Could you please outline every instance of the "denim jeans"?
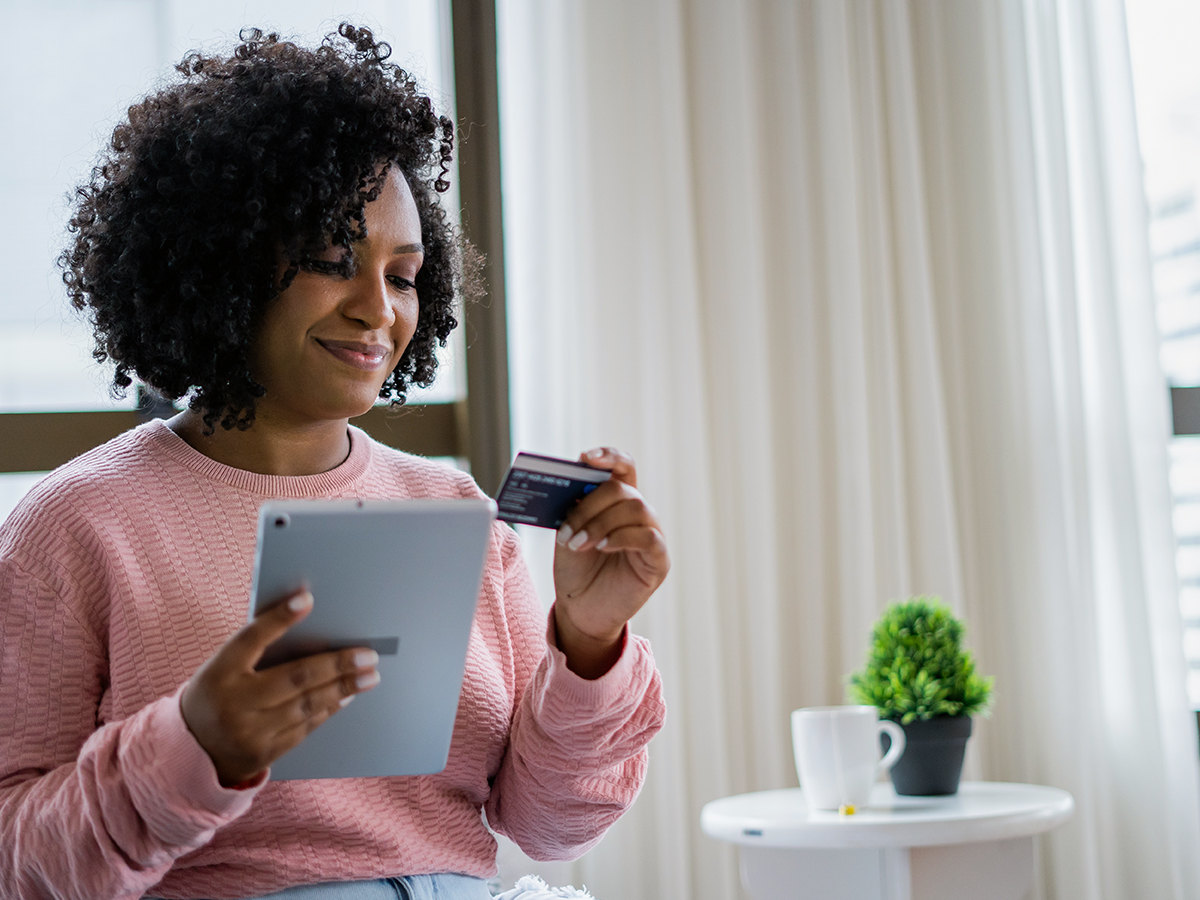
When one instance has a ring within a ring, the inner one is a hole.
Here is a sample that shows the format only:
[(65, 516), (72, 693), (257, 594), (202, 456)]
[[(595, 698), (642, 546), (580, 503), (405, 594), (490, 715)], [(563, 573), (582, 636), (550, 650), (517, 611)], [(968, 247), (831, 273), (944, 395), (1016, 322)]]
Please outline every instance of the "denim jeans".
[(257, 898), (255, 900), (492, 900), (485, 880), (468, 876), (453, 874), (436, 874), (389, 878), (367, 881), (329, 883), (300, 886)]

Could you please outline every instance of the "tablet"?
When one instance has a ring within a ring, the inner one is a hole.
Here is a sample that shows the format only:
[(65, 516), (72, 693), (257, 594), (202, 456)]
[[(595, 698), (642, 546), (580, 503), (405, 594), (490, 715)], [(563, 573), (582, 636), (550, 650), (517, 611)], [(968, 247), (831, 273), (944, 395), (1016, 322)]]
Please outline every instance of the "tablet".
[(312, 653), (355, 646), (373, 647), (379, 654), (381, 683), (332, 716), (271, 766), (272, 780), (413, 775), (439, 772), (445, 767), (463, 678), (468, 640), (479, 593), (495, 507), (491, 500), (312, 500), (267, 502), (260, 508), (250, 616), (300, 588), (309, 588), (315, 600), (311, 614), (268, 648), (259, 668)]

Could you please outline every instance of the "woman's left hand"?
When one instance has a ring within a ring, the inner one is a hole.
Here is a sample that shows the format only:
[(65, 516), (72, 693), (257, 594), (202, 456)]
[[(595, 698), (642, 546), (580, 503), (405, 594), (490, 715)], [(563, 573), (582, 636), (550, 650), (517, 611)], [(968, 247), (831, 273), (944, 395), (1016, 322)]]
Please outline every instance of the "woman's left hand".
[(656, 515), (637, 490), (636, 466), (630, 456), (612, 448), (598, 448), (581, 455), (581, 462), (612, 472), (612, 477), (583, 498), (568, 515), (558, 535), (554, 560), (555, 620), (559, 648), (567, 656), (568, 667), (583, 678), (600, 678), (615, 662), (621, 651), (621, 637), (626, 622), (641, 608), (665, 578), (670, 566), (666, 545)]

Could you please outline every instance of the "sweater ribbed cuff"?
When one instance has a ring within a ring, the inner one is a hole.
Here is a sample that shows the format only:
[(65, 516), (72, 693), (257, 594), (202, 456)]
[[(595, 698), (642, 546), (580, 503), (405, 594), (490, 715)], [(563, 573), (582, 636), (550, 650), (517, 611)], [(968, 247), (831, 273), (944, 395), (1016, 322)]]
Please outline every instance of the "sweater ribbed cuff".
[(180, 707), (181, 686), (174, 694), (151, 703), (136, 714), (122, 738), (121, 761), (130, 795), (146, 823), (160, 838), (171, 844), (186, 845), (195, 843), (248, 810), (268, 774), (264, 772), (253, 786), (240, 790), (222, 787), (211, 759), (188, 729)]
[(566, 656), (557, 646), (554, 612), (553, 606), (548, 615), (546, 636), (549, 660), (546, 683), (551, 695), (580, 711), (623, 707), (631, 697), (639, 696), (646, 667), (652, 672), (654, 667), (648, 641), (631, 633), (628, 623), (623, 628), (621, 639), (621, 654), (608, 672), (596, 679), (585, 679), (570, 670)]

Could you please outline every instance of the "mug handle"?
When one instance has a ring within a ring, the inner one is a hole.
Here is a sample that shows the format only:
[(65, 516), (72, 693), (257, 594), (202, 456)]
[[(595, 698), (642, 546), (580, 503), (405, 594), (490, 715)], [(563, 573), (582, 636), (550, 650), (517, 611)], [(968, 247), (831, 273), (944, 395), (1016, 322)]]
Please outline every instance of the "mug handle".
[(899, 759), (905, 749), (906, 741), (905, 734), (901, 726), (893, 721), (885, 719), (877, 721), (879, 732), (886, 732), (891, 740), (891, 746), (879, 763), (879, 768), (887, 772)]

